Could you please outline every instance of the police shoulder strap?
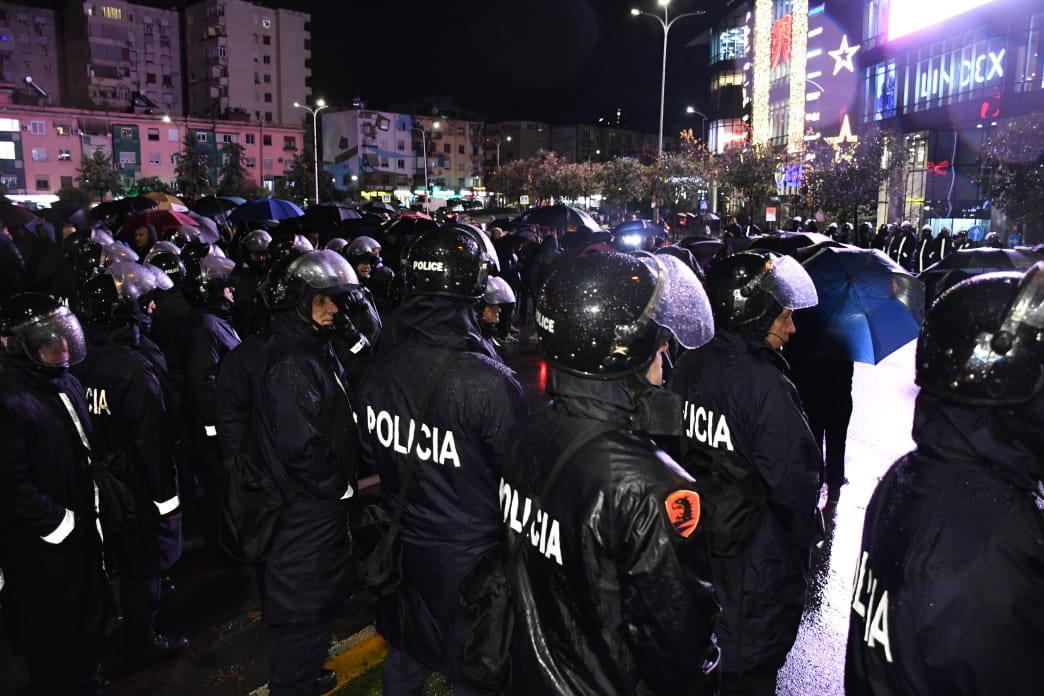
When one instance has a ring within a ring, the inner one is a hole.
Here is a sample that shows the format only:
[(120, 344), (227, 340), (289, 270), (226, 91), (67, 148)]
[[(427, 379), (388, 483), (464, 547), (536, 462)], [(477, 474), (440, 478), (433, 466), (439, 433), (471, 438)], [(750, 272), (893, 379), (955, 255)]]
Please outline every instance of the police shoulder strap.
[[(407, 453), (407, 468), (400, 484), (396, 505), (391, 522), (390, 532), (395, 535), (400, 527), (401, 519), (404, 508), (406, 494), (416, 466), (418, 441)], [(437, 388), (446, 373), (460, 355), (458, 352), (447, 350), (434, 372), (434, 376), (428, 386), (427, 392), (421, 402), (421, 407), (418, 413), (420, 418), (426, 417), (429, 406)]]
[[(585, 427), (573, 436), (557, 457), (544, 483), (538, 496), (533, 502), (533, 509), (542, 509), (543, 500), (551, 490), (564, 467), (580, 448), (599, 435), (615, 431), (620, 428), (615, 424), (603, 421), (590, 421)], [(521, 551), (524, 546), (525, 533), (519, 535), (519, 539), (511, 553), (508, 577), (513, 577), (521, 556)], [(531, 524), (535, 524), (535, 515)]]

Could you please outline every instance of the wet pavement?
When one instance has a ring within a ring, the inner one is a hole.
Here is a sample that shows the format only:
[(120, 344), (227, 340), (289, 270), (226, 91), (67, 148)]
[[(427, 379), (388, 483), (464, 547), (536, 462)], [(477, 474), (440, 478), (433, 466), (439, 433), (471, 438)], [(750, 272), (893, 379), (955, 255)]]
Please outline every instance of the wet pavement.
[[(913, 447), (910, 437), (913, 403), (913, 343), (876, 366), (856, 364), (854, 379), (854, 411), (848, 437), (846, 473), (850, 483), (843, 490), (839, 503), (825, 510), (829, 537), (815, 554), (813, 583), (798, 639), (781, 674), (779, 693), (784, 696), (843, 695), (843, 662), (851, 589), (866, 504), (877, 482), (892, 461)], [(196, 694), (221, 696), (259, 693), (267, 678), (268, 635), (260, 619), (260, 605), (251, 570), (210, 557), (194, 543), (172, 573), (179, 591), (164, 607), (159, 620), (161, 630), (190, 637), (193, 647), (181, 657), (142, 669), (133, 669), (123, 657), (121, 632), (115, 622), (106, 641), (105, 663), (112, 696)], [(506, 347), (506, 361), (517, 371), (531, 405), (542, 403), (547, 371), (535, 345), (524, 340)], [(350, 598), (337, 616), (334, 637), (338, 642), (361, 634), (372, 622), (372, 603), (367, 595)], [(21, 696), (28, 693), (23, 665), (11, 657), (6, 643), (0, 635), (0, 696)]]

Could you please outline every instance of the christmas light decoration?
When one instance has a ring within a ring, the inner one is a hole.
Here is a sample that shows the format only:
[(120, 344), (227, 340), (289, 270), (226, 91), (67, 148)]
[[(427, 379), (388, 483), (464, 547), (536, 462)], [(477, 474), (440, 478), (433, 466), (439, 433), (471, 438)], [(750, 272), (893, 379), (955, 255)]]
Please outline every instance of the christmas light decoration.
[(792, 7), (793, 27), (792, 58), (790, 66), (790, 95), (788, 107), (787, 136), (787, 153), (801, 153), (804, 149), (808, 34), (809, 27), (808, 18), (808, 0), (794, 0)]
[(754, 16), (754, 59), (751, 80), (752, 85), (751, 96), (751, 139), (753, 144), (761, 144), (767, 142), (771, 136), (771, 128), (769, 116), (769, 103), (773, 14), (773, 0), (756, 0)]

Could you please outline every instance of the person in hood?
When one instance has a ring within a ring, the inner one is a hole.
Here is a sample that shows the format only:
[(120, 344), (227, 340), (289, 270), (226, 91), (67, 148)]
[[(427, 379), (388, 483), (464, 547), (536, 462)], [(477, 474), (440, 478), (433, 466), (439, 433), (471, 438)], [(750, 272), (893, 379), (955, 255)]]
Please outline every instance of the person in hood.
[(170, 288), (170, 278), (157, 268), (131, 262), (118, 262), (85, 284), (78, 298), (77, 313), (86, 329), (87, 358), (72, 369), (89, 394), (88, 408), (97, 438), (94, 456), (126, 458), (130, 483), (140, 520), (133, 530), (106, 532), (120, 576), (119, 594), (128, 651), (133, 661), (167, 658), (188, 648), (188, 640), (182, 637), (169, 637), (155, 631), (155, 621), (160, 606), (163, 570), (171, 565), (169, 557), (181, 555), (180, 535), (172, 539), (161, 537), (162, 519), (181, 516), (174, 459), (173, 418), (167, 415), (168, 398), (163, 386), (166, 376), (141, 348), (143, 340), (135, 316), (142, 311), (139, 302), (160, 287)]
[(0, 459), (0, 566), (4, 570), (3, 619), (12, 651), (26, 660), (33, 693), (44, 696), (101, 694), (102, 685), (100, 654), (104, 640), (105, 604), (109, 589), (104, 570), (90, 462), (94, 439), (83, 386), (67, 370), (84, 358), (86, 350), (82, 327), (73, 312), (48, 296), (38, 293), (21, 293), (5, 301), (0, 309), (0, 341), (4, 350), (0, 366), (0, 438), (5, 452)]
[(272, 313), (270, 338), (262, 349), (252, 386), (249, 450), (287, 497), (288, 504), (266, 560), (259, 570), (262, 580), (263, 620), (269, 627), (271, 638), (269, 691), (273, 696), (304, 695), (332, 688), (333, 684), (319, 681), (329, 645), (335, 611), (348, 595), (348, 503), (355, 494), (359, 451), (358, 436), (341, 366), (329, 343), (340, 308), (339, 298), (360, 282), (345, 259), (331, 250), (305, 252), (292, 261), (285, 272), (282, 293), (266, 292)]
[(916, 448), (895, 462), (877, 487), (867, 507), (851, 605), (845, 669), (845, 690), (850, 696), (1033, 693), (1044, 680), (1044, 460), (1044, 265), (1040, 262), (1025, 273), (997, 272), (969, 279), (948, 290), (930, 307), (917, 342), (915, 383), (921, 388), (914, 406), (913, 437)]
[[(528, 410), (517, 378), (483, 337), (473, 308), (498, 260), (491, 243), (482, 231), (470, 225), (457, 224), (422, 233), (413, 243), (403, 262), (405, 299), (380, 336), (376, 356), (359, 389), (365, 416), (360, 418), (364, 455), (381, 477), (383, 495), (394, 508), (403, 477), (409, 475), (401, 529), (403, 576), (398, 596), (380, 601), (377, 612), (377, 629), (390, 645), (382, 670), (385, 694), (422, 694), (425, 680), (435, 670), (447, 676), (458, 694), (487, 693), (464, 680), (460, 669), (469, 627), (458, 598), (460, 584), (485, 554), (500, 547), (499, 483), (507, 433)], [(402, 452), (404, 442), (415, 456)]]
[[(708, 341), (714, 330), (708, 299), (694, 273), (675, 257), (610, 253), (579, 256), (564, 263), (545, 285), (536, 308), (537, 333), (549, 363), (547, 390), (552, 402), (529, 415), (511, 434), (499, 494), (509, 553), (521, 553), (512, 580), (516, 622), (511, 649), (511, 692), (521, 694), (645, 694), (704, 693), (718, 660), (713, 630), (719, 610), (711, 583), (710, 561), (700, 515), (701, 493), (681, 467), (650, 438), (680, 432), (680, 399), (662, 389), (665, 352), (672, 341), (692, 349)], [(584, 427), (600, 422), (613, 426), (610, 431), (582, 444), (565, 464), (541, 499), (554, 462)]]
[(687, 446), (724, 450), (736, 454), (765, 484), (767, 499), (746, 546), (735, 556), (713, 556), (713, 580), (723, 612), (717, 631), (722, 650), (722, 694), (776, 694), (776, 677), (796, 637), (805, 601), (811, 548), (823, 538), (823, 525), (818, 506), (822, 457), (803, 412), (797, 390), (784, 374), (786, 364), (780, 351), (795, 331), (792, 311), (817, 304), (817, 293), (805, 269), (792, 258), (762, 250), (736, 253), (708, 268), (705, 284), (714, 314), (716, 334), (709, 344), (682, 354), (669, 387), (683, 397), (684, 441)]

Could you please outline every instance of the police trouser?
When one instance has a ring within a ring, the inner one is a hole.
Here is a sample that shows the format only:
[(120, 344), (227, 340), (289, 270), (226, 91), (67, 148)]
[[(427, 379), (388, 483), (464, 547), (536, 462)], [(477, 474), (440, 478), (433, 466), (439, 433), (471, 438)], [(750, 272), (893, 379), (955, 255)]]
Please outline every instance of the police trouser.
[[(425, 682), (434, 671), (390, 644), (382, 666), (383, 696), (423, 696), (425, 692)], [(499, 690), (480, 687), (461, 682), (452, 684), (454, 696), (493, 696), (499, 693)]]
[(271, 644), (269, 690), (270, 696), (315, 696), (317, 680), (328, 652), (332, 628), (332, 617), (321, 617), (307, 622), (270, 625)]

